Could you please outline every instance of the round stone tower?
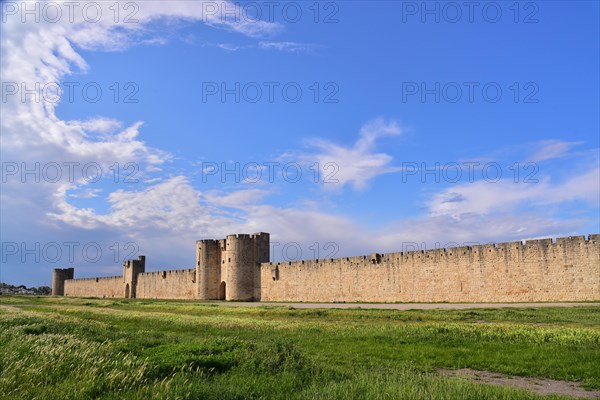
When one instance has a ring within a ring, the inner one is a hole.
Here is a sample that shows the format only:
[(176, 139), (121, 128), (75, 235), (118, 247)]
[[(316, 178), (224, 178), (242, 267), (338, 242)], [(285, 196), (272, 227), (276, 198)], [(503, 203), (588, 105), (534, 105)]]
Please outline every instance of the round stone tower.
[(59, 296), (64, 296), (64, 291), (65, 281), (74, 278), (74, 268), (67, 268), (63, 269), (54, 269), (52, 276), (52, 295)]
[(226, 276), (226, 284), (225, 299), (243, 301), (260, 300), (260, 263), (269, 261), (270, 258), (269, 247), (270, 234), (266, 233), (256, 233), (252, 235), (244, 234), (228, 235), (225, 241), (225, 246), (222, 257), (225, 266)]
[(253, 299), (254, 295), (254, 279), (256, 263), (254, 252), (254, 244), (250, 235), (246, 234), (239, 234), (237, 235), (228, 235), (226, 238), (226, 244), (223, 258), (226, 266), (227, 284), (225, 296), (226, 300), (232, 300), (249, 301)]

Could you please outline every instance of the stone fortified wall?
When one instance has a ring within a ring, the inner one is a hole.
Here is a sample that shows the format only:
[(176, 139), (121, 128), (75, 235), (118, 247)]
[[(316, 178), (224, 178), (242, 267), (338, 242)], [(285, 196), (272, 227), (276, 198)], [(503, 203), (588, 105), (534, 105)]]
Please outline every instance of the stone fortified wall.
[(558, 238), (554, 244), (551, 239), (533, 240), (454, 248), (381, 254), (366, 256), (278, 263), (266, 263), (261, 265), (262, 301), (339, 302), (472, 302), (573, 301), (600, 300), (600, 235), (591, 235), (587, 241), (584, 236)]
[(196, 282), (196, 269), (184, 269), (182, 270), (174, 270), (140, 273), (138, 276), (136, 298), (166, 299), (192, 299), (196, 298), (197, 287)]
[(66, 280), (64, 284), (65, 287), (64, 296), (87, 297), (97, 297), (122, 298), (126, 297), (124, 280), (122, 276), (115, 276), (111, 277), (89, 278), (74, 279)]
[(56, 269), (53, 274), (53, 295), (90, 297), (129, 297), (167, 299), (210, 299), (321, 302), (509, 302), (532, 301), (573, 301), (600, 300), (600, 235), (578, 236), (565, 238), (533, 240), (423, 251), (402, 252), (353, 257), (274, 263), (269, 262), (269, 233), (259, 233), (252, 235), (230, 235), (220, 240), (201, 240), (196, 243), (196, 269), (151, 272), (145, 273), (145, 257), (125, 262), (123, 277), (73, 279), (74, 269)]

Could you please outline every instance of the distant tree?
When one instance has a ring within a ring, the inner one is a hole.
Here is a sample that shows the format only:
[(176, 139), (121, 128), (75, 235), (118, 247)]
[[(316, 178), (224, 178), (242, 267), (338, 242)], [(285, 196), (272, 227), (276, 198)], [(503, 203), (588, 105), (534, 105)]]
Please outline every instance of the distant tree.
[(37, 288), (33, 288), (36, 294), (41, 295), (50, 295), (51, 293), (51, 288), (48, 286), (41, 286)]

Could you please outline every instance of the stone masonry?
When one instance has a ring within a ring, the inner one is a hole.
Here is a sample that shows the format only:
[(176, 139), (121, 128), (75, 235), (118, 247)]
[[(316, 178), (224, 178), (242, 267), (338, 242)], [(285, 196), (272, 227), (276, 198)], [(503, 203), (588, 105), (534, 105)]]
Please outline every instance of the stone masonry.
[(553, 301), (600, 301), (600, 234), (562, 238), (533, 240), (441, 249), (380, 254), (365, 256), (274, 263), (269, 261), (269, 233), (257, 233), (252, 235), (238, 234), (219, 240), (200, 240), (196, 242), (196, 267), (191, 269), (145, 272), (145, 256), (124, 262), (122, 276), (96, 278), (74, 279), (74, 268), (54, 269), (52, 286), (54, 295), (93, 297), (263, 301), (325, 302), (530, 302)]

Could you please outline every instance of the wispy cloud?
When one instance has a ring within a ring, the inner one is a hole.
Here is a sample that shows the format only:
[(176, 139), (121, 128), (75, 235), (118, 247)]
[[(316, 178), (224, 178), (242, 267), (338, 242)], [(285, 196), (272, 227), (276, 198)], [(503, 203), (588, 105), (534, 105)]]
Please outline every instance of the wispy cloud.
[(240, 46), (228, 43), (220, 43), (216, 45), (219, 48), (229, 51), (236, 51), (240, 49)]
[(283, 159), (298, 159), (302, 164), (313, 165), (316, 161), (325, 174), (332, 177), (324, 187), (332, 189), (341, 189), (348, 184), (357, 190), (364, 190), (373, 179), (380, 175), (398, 171), (399, 169), (391, 165), (393, 157), (388, 154), (376, 151), (377, 141), (382, 138), (399, 136), (403, 131), (396, 121), (386, 121), (382, 119), (377, 119), (368, 123), (361, 128), (358, 140), (351, 146), (346, 146), (319, 138), (308, 140), (307, 145), (314, 150), (297, 154), (289, 153), (282, 155)]
[(321, 46), (315, 44), (305, 43), (301, 43), (286, 41), (260, 41), (258, 45), (260, 49), (270, 50), (274, 50), (294, 53), (307, 52), (311, 52), (315, 50)]
[(265, 41), (261, 41), (256, 44), (248, 44), (226, 43), (219, 42), (219, 43), (202, 42), (201, 46), (206, 47), (213, 47), (232, 52), (247, 49), (256, 49), (268, 51), (278, 51), (292, 53), (311, 53), (320, 47), (319, 45), (306, 43), (288, 42)]
[(530, 158), (531, 161), (535, 162), (558, 158), (566, 156), (570, 151), (574, 147), (581, 144), (581, 142), (570, 142), (558, 140), (546, 140), (538, 143), (539, 148)]

